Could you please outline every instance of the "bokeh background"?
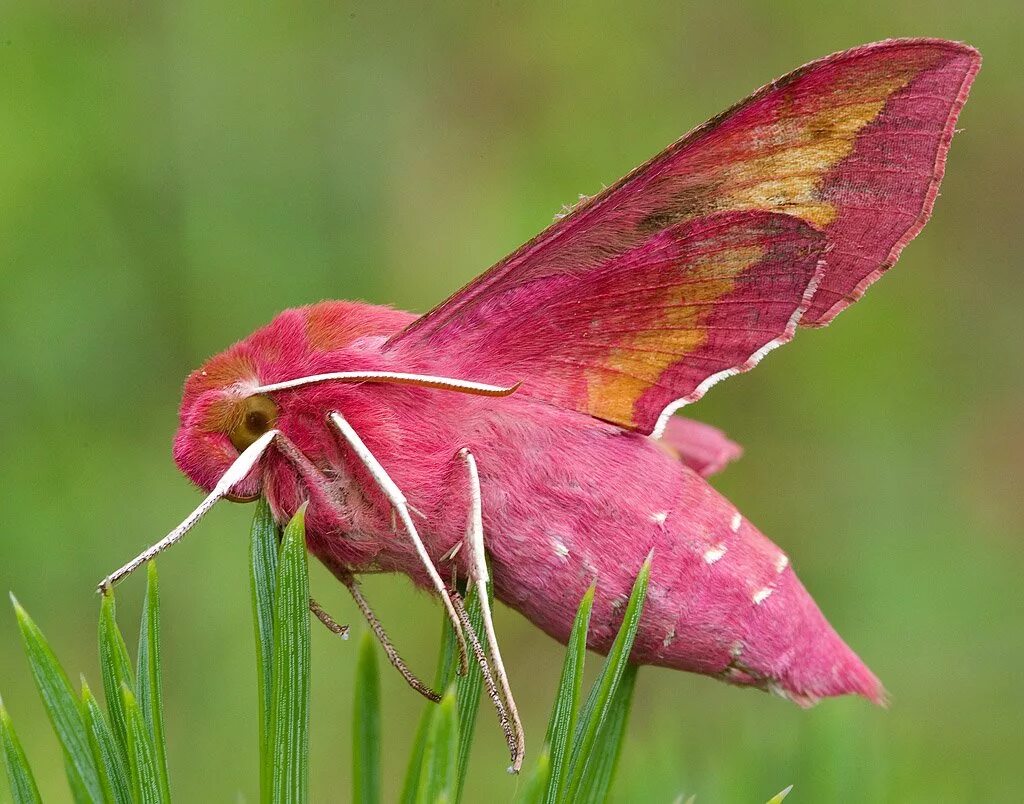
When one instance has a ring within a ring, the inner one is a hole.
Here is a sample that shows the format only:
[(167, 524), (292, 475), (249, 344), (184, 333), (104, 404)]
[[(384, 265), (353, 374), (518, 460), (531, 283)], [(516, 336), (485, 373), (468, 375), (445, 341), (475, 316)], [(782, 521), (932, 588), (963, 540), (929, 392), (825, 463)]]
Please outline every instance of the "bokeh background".
[[(51, 639), (73, 675), (81, 670), (97, 685), (94, 582), (178, 522), (199, 498), (169, 459), (180, 385), (187, 371), (285, 308), (326, 298), (358, 298), (423, 311), (547, 224), (561, 205), (602, 186), (761, 84), (817, 56), (891, 35), (931, 35), (965, 40), (982, 49), (986, 63), (963, 115), (934, 219), (891, 274), (825, 332), (805, 332), (754, 372), (721, 385), (690, 413), (724, 428), (748, 450), (715, 484), (784, 548), (834, 624), (886, 682), (893, 699), (887, 712), (857, 700), (828, 701), (807, 712), (777, 699), (673, 671), (643, 669), (614, 798), (620, 801), (671, 801), (683, 791), (705, 802), (761, 801), (793, 782), (793, 801), (1019, 801), (1024, 736), (1024, 498), (1020, 486), (1024, 439), (1024, 281), (1020, 272), (1023, 26), (1018, 2), (890, 2), (883, 5), (793, 2), (518, 4), (235, 3), (224, 0), (121, 2), (17, 0), (0, 11), (0, 588), (14, 590)], [(224, 505), (161, 563), (165, 610), (165, 679), (173, 788), (182, 802), (256, 800), (255, 683), (246, 562), (250, 507)], [(313, 800), (347, 801), (354, 646), (314, 630)], [(50, 801), (66, 800), (61, 762), (20, 650), (12, 614), (0, 611), (0, 687)], [(502, 608), (498, 625), (534, 753), (539, 749), (563, 651), (516, 614)], [(400, 577), (368, 581), (368, 591), (413, 667), (431, 675), (440, 620), (438, 607)], [(508, 801), (516, 788), (492, 714), (481, 711), (466, 800)], [(396, 793), (421, 701), (390, 671), (384, 674), (386, 791)], [(313, 591), (334, 614), (364, 628), (343, 589), (315, 565)], [(142, 581), (132, 580), (119, 595), (122, 622), (134, 632)]]

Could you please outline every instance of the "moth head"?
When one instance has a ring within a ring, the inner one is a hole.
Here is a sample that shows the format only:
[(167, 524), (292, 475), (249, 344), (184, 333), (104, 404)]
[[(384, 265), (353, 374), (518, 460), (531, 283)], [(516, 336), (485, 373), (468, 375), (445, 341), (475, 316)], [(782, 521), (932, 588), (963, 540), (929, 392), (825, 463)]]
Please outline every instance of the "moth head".
[[(261, 383), (275, 383), (322, 372), (343, 370), (366, 360), (364, 344), (377, 344), (412, 319), (411, 315), (384, 308), (347, 302), (324, 302), (311, 306), (286, 310), (245, 339), (206, 361), (186, 379), (180, 409), (180, 424), (174, 443), (174, 457), (181, 471), (204, 490), (210, 491), (242, 452), (286, 419), (294, 426), (295, 416), (285, 415), (302, 407), (299, 394), (261, 391)], [(261, 465), (275, 459), (269, 455), (228, 495), (232, 499), (251, 499), (260, 493)], [(311, 410), (307, 404), (305, 413), (322, 424), (326, 411)]]
[[(258, 386), (257, 369), (246, 345), (242, 343), (212, 358), (190, 375), (186, 381), (179, 415), (180, 423), (174, 442), (174, 458), (182, 472), (204, 490), (210, 491), (239, 456), (262, 436), (276, 426), (281, 413), (278, 404), (267, 395), (251, 392)], [(257, 468), (231, 491), (229, 499), (244, 501), (255, 499), (260, 493), (260, 472)]]
[[(268, 325), (213, 358), (191, 374), (185, 384), (173, 452), (177, 465), (195, 483), (209, 493), (246, 450), (259, 442), (269, 432), (281, 429), (315, 465), (330, 429), (326, 416), (333, 411), (348, 412), (354, 403), (364, 404), (365, 385), (414, 386), (488, 396), (505, 396), (517, 389), (470, 380), (410, 372), (406, 366), (388, 366), (379, 351), (388, 334), (413, 318), (407, 314), (373, 306), (339, 302), (328, 302), (283, 312)], [(269, 455), (250, 470), (246, 478), (232, 486), (229, 499), (250, 500), (260, 495), (262, 464), (274, 462), (279, 456)]]

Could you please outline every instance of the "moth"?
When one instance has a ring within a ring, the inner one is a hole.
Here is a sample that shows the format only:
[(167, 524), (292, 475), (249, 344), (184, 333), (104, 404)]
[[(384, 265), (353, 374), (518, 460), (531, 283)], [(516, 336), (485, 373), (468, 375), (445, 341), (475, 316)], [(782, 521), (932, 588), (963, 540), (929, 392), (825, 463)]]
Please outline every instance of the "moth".
[[(878, 679), (834, 631), (798, 579), (786, 555), (705, 480), (741, 452), (720, 430), (673, 415), (723, 379), (750, 369), (802, 327), (824, 327), (886, 271), (930, 216), (957, 118), (981, 62), (977, 50), (937, 39), (902, 39), (865, 45), (815, 61), (775, 81), (694, 130), (593, 198), (585, 199), (533, 239), (423, 316), (365, 303), (331, 301), (291, 310), (204, 364), (185, 383), (174, 450), (177, 466), (209, 496), (169, 535), (103, 581), (111, 585), (184, 535), (217, 501), (265, 498), (282, 524), (305, 503), (308, 547), (352, 592), (395, 664), (425, 696), (437, 696), (405, 668), (359, 588), (358, 575), (369, 572), (400, 572), (441, 599), (466, 656), (476, 657), (508, 739), (514, 770), (522, 763), (524, 739), (484, 589), (564, 643), (579, 599), (593, 583), (597, 588), (587, 645), (600, 653), (611, 647), (631, 585), (645, 557), (653, 553), (648, 599), (632, 655), (633, 662), (676, 668), (779, 694), (801, 705), (850, 692), (881, 703), (886, 695)], [(458, 577), (482, 593), (484, 639), (468, 628)]]

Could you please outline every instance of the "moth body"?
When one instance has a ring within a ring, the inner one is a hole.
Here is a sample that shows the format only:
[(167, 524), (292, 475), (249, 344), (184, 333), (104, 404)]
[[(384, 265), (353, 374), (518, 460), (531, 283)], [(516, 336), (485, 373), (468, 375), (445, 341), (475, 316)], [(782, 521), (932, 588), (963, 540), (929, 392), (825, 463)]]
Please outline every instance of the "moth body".
[[(484, 532), (496, 596), (558, 640), (566, 641), (577, 604), (592, 582), (597, 588), (588, 645), (606, 652), (621, 622), (623, 606), (644, 557), (654, 551), (648, 598), (632, 660), (717, 676), (732, 683), (767, 688), (805, 704), (824, 696), (855, 692), (879, 701), (883, 694), (878, 681), (834, 632), (795, 576), (787, 557), (664, 443), (518, 393), (495, 399), (420, 387), (325, 383), (276, 393), (276, 426), (324, 478), (318, 493), (282, 451), (271, 451), (247, 482), (267, 497), (277, 519), (284, 522), (305, 502), (309, 549), (336, 573), (401, 572), (425, 589), (431, 583), (412, 546), (399, 532), (386, 497), (330, 425), (327, 414), (340, 411), (405, 494), (430, 557), (444, 577), (469, 574), (465, 550), (443, 559), (464, 537), (469, 491), (457, 454), (468, 447), (479, 464)], [(344, 370), (393, 371), (410, 368), (410, 356), (382, 349), (382, 332), (352, 338), (319, 339), (315, 324), (322, 320), (345, 320), (350, 335), (361, 318), (371, 330), (402, 323), (402, 313), (364, 305), (324, 303), (282, 313), (273, 323), (216, 358), (189, 379), (176, 453), (180, 467), (208, 490), (224, 468), (211, 464), (210, 444), (241, 415), (251, 387), (301, 375)], [(686, 449), (701, 432), (687, 428), (676, 445)], [(434, 375), (442, 368), (422, 360), (411, 368)], [(446, 374), (463, 377), (469, 367), (446, 365)], [(221, 385), (202, 390), (212, 375)]]

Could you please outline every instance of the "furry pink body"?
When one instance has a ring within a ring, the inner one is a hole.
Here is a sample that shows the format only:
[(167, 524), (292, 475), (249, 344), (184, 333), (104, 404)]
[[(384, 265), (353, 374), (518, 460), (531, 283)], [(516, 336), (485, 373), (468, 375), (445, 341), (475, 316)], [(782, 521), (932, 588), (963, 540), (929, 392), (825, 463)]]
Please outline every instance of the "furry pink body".
[[(561, 642), (567, 638), (577, 604), (590, 583), (598, 583), (588, 645), (605, 652), (620, 624), (622, 607), (645, 555), (654, 548), (649, 596), (632, 660), (718, 676), (733, 683), (769, 687), (803, 704), (824, 696), (855, 692), (879, 701), (883, 694), (878, 681), (834, 632), (795, 576), (784, 554), (662, 442), (520, 394), (494, 399), (416, 387), (327, 383), (279, 393), (282, 414), (276, 426), (331, 480), (327, 497), (312, 491), (282, 454), (273, 450), (247, 483), (267, 496), (278, 519), (284, 523), (306, 499), (309, 548), (329, 567), (338, 573), (401, 572), (426, 589), (428, 579), (408, 539), (394, 528), (389, 505), (371, 478), (327, 424), (327, 412), (339, 410), (362, 437), (419, 513), (417, 524), (429, 553), (444, 575), (450, 568), (440, 558), (464, 536), (469, 491), (457, 450), (469, 446), (480, 468), (486, 546), (491, 561), (495, 595)], [(437, 373), (442, 367), (381, 349), (381, 335), (358, 339), (342, 349), (322, 351), (310, 346), (309, 313), (334, 305), (351, 318), (364, 318), (368, 331), (395, 326), (401, 314), (367, 305), (329, 303), (282, 313), (273, 323), (214, 360), (251, 371), (236, 381), (272, 382), (299, 375), (341, 370), (400, 370)], [(175, 459), (198, 484), (209, 488), (225, 467), (211, 463), (209, 445), (195, 436), (211, 403), (223, 397), (223, 390), (190, 391), (204, 379), (196, 373), (188, 386)], [(719, 464), (738, 449), (707, 426), (680, 421), (675, 446), (711, 453)], [(459, 575), (466, 575), (465, 551), (455, 557)], [(459, 366), (445, 365), (448, 376), (469, 376)], [(707, 468), (708, 460), (690, 456), (697, 467)]]
[[(327, 420), (333, 410), (344, 417), (409, 500), (430, 557), (444, 575), (454, 567), (442, 558), (464, 538), (471, 490), (458, 451), (469, 447), (479, 465), (485, 542), (497, 596), (559, 640), (567, 637), (577, 603), (591, 582), (598, 584), (589, 645), (607, 650), (642, 559), (654, 549), (649, 595), (632, 659), (692, 671), (779, 692), (800, 703), (851, 692), (882, 701), (881, 684), (829, 626), (782, 553), (702, 479), (739, 455), (739, 448), (711, 427), (670, 417), (677, 408), (697, 400), (717, 381), (749, 369), (803, 326), (824, 326), (888, 269), (931, 214), (958, 114), (981, 63), (978, 52), (962, 44), (929, 38), (878, 42), (827, 57), (788, 74), (698, 128), (557, 222), (422, 317), (362, 304), (335, 301), (284, 312), (266, 327), (210, 361), (186, 383), (174, 456), (189, 478), (209, 491), (248, 446), (274, 429), (274, 444), (248, 479), (231, 487), (236, 497), (264, 494), (282, 523), (306, 500), (309, 548), (339, 575), (392, 570), (427, 586), (428, 575), (375, 479)], [(430, 375), (496, 385), (522, 384), (512, 397), (487, 398), (409, 385), (320, 382), (262, 396), (259, 386), (354, 370)], [(464, 550), (453, 559), (460, 574), (468, 572)]]

